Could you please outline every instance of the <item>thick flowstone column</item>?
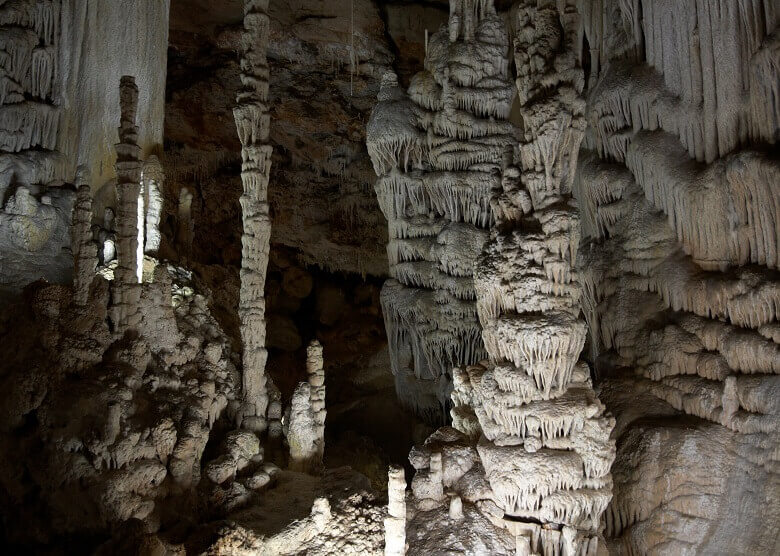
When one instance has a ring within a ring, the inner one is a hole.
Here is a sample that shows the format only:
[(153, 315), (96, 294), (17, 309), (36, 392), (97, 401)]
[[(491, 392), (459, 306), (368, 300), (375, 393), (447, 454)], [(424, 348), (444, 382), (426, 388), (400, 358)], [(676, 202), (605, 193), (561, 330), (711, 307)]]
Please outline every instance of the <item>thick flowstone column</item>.
[(269, 29), (268, 0), (244, 0), (244, 31), (242, 39), (241, 81), (242, 87), (238, 95), (234, 116), (242, 149), (242, 171), (243, 193), (240, 200), (243, 220), (241, 286), (240, 290), (239, 313), (243, 346), (243, 404), (238, 417), (240, 425), (256, 432), (264, 432), (267, 426), (268, 389), (265, 368), (268, 354), (265, 347), (266, 331), (264, 290), (269, 253), (271, 226), (267, 196), (272, 150), (269, 140), (268, 85), (269, 71), (266, 56)]
[(139, 276), (142, 260), (139, 260), (138, 219), (139, 196), (141, 189), (141, 175), (140, 148), (137, 143), (138, 133), (136, 118), (139, 91), (132, 76), (123, 76), (120, 82), (120, 95), (121, 117), (119, 132), (120, 143), (116, 145), (117, 201), (116, 223), (117, 233), (117, 254), (118, 264), (113, 285), (112, 312), (116, 334), (122, 334), (140, 324), (141, 316), (139, 307), (141, 291)]
[[(514, 170), (507, 171), (494, 202), (496, 225), (475, 273), (477, 306), (490, 363), (467, 371), (468, 380), (473, 388), (474, 411), (483, 434), (477, 448), (497, 504), (503, 510), (508, 529), (518, 536), (518, 545), (537, 551), (573, 554), (594, 550), (601, 527), (599, 518), (612, 497), (610, 469), (616, 450), (610, 435), (615, 423), (594, 394), (586, 364), (577, 362), (585, 341), (586, 325), (580, 314), (580, 290), (575, 265), (580, 237), (579, 215), (571, 193), (579, 148), (585, 127), (582, 70), (577, 66), (575, 42), (579, 20), (573, 3), (522, 1), (514, 14), (518, 98), (523, 127)], [(557, 533), (540, 535), (539, 522)]]
[(452, 366), (476, 363), (485, 357), (474, 301), (473, 264), (488, 238), (487, 229), (494, 223), (490, 206), (491, 190), (500, 186), (500, 174), (514, 142), (512, 126), (508, 121), (514, 91), (509, 75), (509, 36), (491, 1), (452, 1), (449, 25), (443, 27), (429, 39), (424, 71), (414, 77), (406, 94), (400, 88), (395, 74), (385, 74), (376, 107), (367, 128), (367, 145), (378, 179), (375, 187), (381, 208), (388, 221), (389, 235), (388, 254), (391, 278), (386, 282), (381, 296), (398, 399), (432, 423), (441, 423), (446, 420), (452, 381)]

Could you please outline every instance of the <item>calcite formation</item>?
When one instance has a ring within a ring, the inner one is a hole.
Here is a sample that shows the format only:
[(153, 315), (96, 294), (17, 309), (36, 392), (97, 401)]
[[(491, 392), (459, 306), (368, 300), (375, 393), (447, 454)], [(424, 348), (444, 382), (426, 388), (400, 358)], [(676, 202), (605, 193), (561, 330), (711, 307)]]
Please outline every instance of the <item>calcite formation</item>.
[(116, 247), (118, 264), (114, 274), (112, 309), (117, 334), (121, 335), (137, 326), (141, 318), (139, 305), (141, 292), (139, 284), (142, 278), (143, 247), (139, 240), (139, 214), (143, 215), (143, 209), (139, 207), (141, 187), (141, 162), (139, 158), (140, 149), (137, 143), (138, 128), (136, 124), (136, 112), (139, 91), (132, 76), (124, 76), (120, 84), (120, 93), (121, 114), (119, 132), (120, 142), (117, 146), (117, 211), (116, 215), (117, 241)]
[[(113, 146), (116, 142), (115, 112), (120, 93), (116, 85), (122, 75), (135, 75), (144, 90), (139, 101), (138, 120), (144, 125), (137, 140), (145, 157), (161, 147), (169, 0), (152, 3), (141, 0), (109, 4), (100, 0), (16, 0), (4, 2), (0, 8), (0, 185), (0, 294), (17, 294), (25, 284), (41, 278), (54, 283), (69, 283), (71, 276), (68, 231), (74, 196), (71, 187), (88, 183), (93, 190), (114, 188)], [(106, 208), (103, 200), (94, 199), (96, 215)], [(75, 178), (79, 166), (85, 169), (82, 184)]]
[[(615, 423), (595, 395), (587, 365), (577, 361), (585, 342), (586, 325), (580, 314), (580, 293), (576, 263), (580, 237), (578, 212), (571, 192), (584, 125), (583, 75), (576, 58), (579, 17), (574, 3), (540, 4), (535, 1), (519, 3), (513, 13), (514, 43), (519, 109), (523, 127), (514, 166), (504, 168), (491, 200), (494, 224), (474, 273), (478, 313), (489, 358), (478, 365), (455, 370), (453, 421), (458, 430), (441, 430), (428, 440), (422, 450), (409, 457), (418, 472), (412, 484), (416, 507), (423, 512), (441, 512), (446, 499), (450, 521), (469, 520), (464, 501), (491, 522), (494, 530), (485, 533), (485, 538), (496, 538), (494, 551), (505, 554), (505, 537), (513, 537), (516, 554), (595, 554), (601, 530), (600, 517), (613, 497), (610, 470), (616, 451), (610, 435)], [(467, 33), (470, 25), (456, 17), (460, 12), (455, 10), (449, 26)], [(424, 529), (423, 514), (417, 516), (415, 528)], [(478, 522), (473, 519), (461, 528), (469, 532)]]
[(475, 305), (476, 294), (473, 282), (473, 262), (488, 238), (487, 230), (494, 222), (490, 204), (491, 190), (499, 186), (501, 170), (513, 143), (513, 127), (508, 121), (513, 92), (509, 76), (508, 35), (491, 2), (452, 2), (449, 24), (433, 34), (428, 42), (424, 71), (414, 76), (406, 94), (400, 89), (395, 74), (386, 74), (367, 131), (367, 144), (378, 179), (375, 187), (382, 210), (387, 218), (390, 240), (387, 248), (391, 278), (383, 287), (382, 304), (399, 400), (432, 423), (446, 420), (452, 383), (451, 367), (477, 362), (485, 357)]
[[(778, 64), (778, 3), (759, 0), (724, 2), (668, 3), (659, 1), (582, 3), (584, 34), (592, 63), (586, 114), (589, 124), (574, 189), (583, 213), (584, 254), (580, 262), (584, 294), (583, 303), (592, 338), (591, 347), (611, 403), (625, 412), (615, 468), (615, 500), (607, 513), (605, 533), (612, 549), (639, 553), (672, 552), (770, 553), (777, 550), (778, 464), (776, 449), (780, 410), (777, 406), (780, 362), (777, 310), (780, 294), (777, 252), (780, 166), (771, 154), (780, 130), (780, 107), (777, 102)], [(640, 417), (675, 414), (687, 414), (690, 426), (675, 429), (670, 421), (642, 425)], [(646, 410), (627, 410), (622, 390), (627, 386), (648, 400)], [(741, 495), (738, 511), (733, 504), (733, 492), (743, 487), (750, 475), (750, 494)], [(741, 468), (727, 487), (718, 466)], [(751, 523), (750, 533), (729, 521), (738, 514)], [(692, 451), (678, 446), (693, 446), (703, 464), (691, 464)], [(704, 524), (725, 534), (698, 535)], [(668, 486), (647, 495), (659, 481), (668, 481)], [(672, 500), (696, 492), (681, 506)], [(684, 481), (672, 468), (686, 469)], [(738, 453), (739, 464), (726, 453)]]
[[(0, 463), (0, 543), (12, 552), (122, 554), (416, 555), (780, 554), (780, 188), (780, 32), (777, 0), (450, 0), (356, 0), (348, 2), (241, 0), (0, 0)], [(385, 287), (361, 274), (387, 275)]]
[(406, 481), (403, 467), (397, 466), (391, 466), (388, 475), (388, 517), (384, 520), (385, 536), (385, 556), (401, 556), (406, 553), (406, 523), (407, 519), (406, 500)]
[(322, 345), (315, 340), (308, 345), (306, 363), (307, 381), (299, 384), (292, 397), (287, 434), (287, 439), (290, 449), (290, 468), (302, 471), (316, 471), (322, 467), (325, 441), (324, 435), (326, 414), (325, 403), (325, 380)]
[(161, 244), (160, 224), (162, 216), (163, 203), (164, 173), (161, 163), (155, 155), (151, 155), (144, 162), (142, 170), (142, 191), (144, 203), (143, 232), (144, 230), (143, 250), (144, 254), (157, 255)]
[(265, 346), (266, 334), (264, 289), (268, 261), (271, 224), (267, 199), (271, 164), (272, 147), (268, 141), (270, 118), (268, 111), (268, 70), (266, 51), (269, 29), (268, 0), (244, 0), (244, 27), (241, 73), (242, 88), (239, 93), (234, 114), (239, 137), (242, 145), (242, 173), (243, 193), (241, 200), (243, 226), (241, 284), (239, 311), (243, 349), (243, 388), (244, 404), (239, 417), (241, 426), (263, 433), (267, 427), (266, 416), (269, 399), (265, 369), (268, 353)]
[(74, 302), (79, 305), (85, 305), (88, 300), (91, 286), (94, 280), (98, 263), (97, 246), (93, 239), (91, 226), (92, 216), (92, 200), (90, 187), (86, 184), (81, 184), (78, 189), (73, 211), (71, 233), (71, 241), (74, 260), (73, 285), (74, 295)]

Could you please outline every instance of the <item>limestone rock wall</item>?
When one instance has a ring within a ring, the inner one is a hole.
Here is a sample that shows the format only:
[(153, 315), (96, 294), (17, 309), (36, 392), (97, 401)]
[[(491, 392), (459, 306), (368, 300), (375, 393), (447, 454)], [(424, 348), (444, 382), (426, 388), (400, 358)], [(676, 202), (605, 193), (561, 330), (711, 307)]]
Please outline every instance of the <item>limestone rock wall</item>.
[[(583, 57), (590, 60), (588, 126), (575, 187), (583, 218), (582, 276), (585, 314), (590, 328), (592, 355), (609, 392), (608, 404), (623, 409), (625, 402), (617, 385), (631, 378), (632, 391), (649, 393), (663, 401), (624, 416), (615, 468), (615, 497), (607, 516), (607, 536), (618, 553), (707, 552), (770, 554), (777, 551), (778, 465), (776, 449), (780, 410), (777, 404), (780, 366), (778, 243), (780, 236), (780, 166), (773, 152), (780, 128), (777, 2), (757, 0), (672, 3), (653, 0), (620, 2), (606, 0), (579, 4), (583, 12)], [(731, 506), (735, 490), (746, 486), (747, 476), (752, 478), (738, 511)], [(698, 535), (704, 526), (716, 531), (739, 529), (732, 535)], [(628, 423), (640, 417), (657, 421), (631, 427)], [(686, 481), (668, 479), (685, 469)], [(730, 469), (714, 472), (715, 460)], [(690, 464), (696, 457), (706, 464)]]

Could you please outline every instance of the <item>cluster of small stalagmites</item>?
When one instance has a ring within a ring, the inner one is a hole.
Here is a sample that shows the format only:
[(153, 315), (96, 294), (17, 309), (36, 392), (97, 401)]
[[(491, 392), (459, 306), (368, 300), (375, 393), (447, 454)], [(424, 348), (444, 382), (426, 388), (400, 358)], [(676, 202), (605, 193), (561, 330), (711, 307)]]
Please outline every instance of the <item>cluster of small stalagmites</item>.
[(72, 215), (71, 236), (71, 247), (74, 259), (73, 288), (74, 302), (79, 305), (83, 305), (87, 303), (91, 286), (94, 280), (98, 262), (98, 248), (92, 237), (92, 197), (90, 185), (81, 184), (78, 189)]
[(142, 260), (139, 256), (139, 237), (138, 230), (139, 196), (141, 189), (141, 173), (140, 148), (137, 143), (138, 131), (136, 116), (139, 91), (132, 76), (123, 76), (120, 83), (120, 99), (121, 115), (119, 131), (119, 142), (116, 146), (117, 200), (116, 218), (117, 242), (116, 247), (118, 264), (114, 274), (112, 308), (115, 330), (120, 335), (137, 327), (142, 317), (139, 306), (141, 292), (140, 279)]
[(290, 469), (313, 472), (322, 468), (324, 449), (324, 439), (326, 412), (325, 405), (325, 380), (322, 345), (314, 339), (307, 348), (306, 368), (308, 380), (299, 384), (292, 397), (287, 426), (286, 436), (290, 451)]
[[(491, 1), (451, 1), (450, 23), (429, 38), (424, 71), (413, 77), (407, 93), (402, 91), (394, 74), (385, 75), (376, 105), (367, 128), (367, 147), (379, 179), (375, 187), (380, 205), (388, 221), (390, 241), (387, 248), (392, 279), (384, 286), (382, 301), (398, 394), (402, 401), (430, 420), (442, 421), (451, 385), (449, 375), (453, 365), (474, 363), (485, 356), (474, 305), (473, 261), (488, 239), (487, 229), (493, 222), (490, 204), (491, 190), (499, 186), (499, 175), (513, 143), (513, 129), (508, 119), (513, 93), (508, 67), (508, 35)], [(411, 351), (411, 363), (402, 355)]]
[[(578, 16), (573, 2), (540, 4), (534, 1), (518, 3), (514, 16), (518, 98), (524, 125), (514, 167), (507, 170), (493, 200), (497, 224), (477, 266), (475, 277), (478, 311), (489, 361), (456, 372), (454, 421), (472, 436), (482, 433), (477, 449), (495, 500), (513, 531), (525, 525), (517, 544), (530, 550), (586, 552), (596, 547), (600, 516), (612, 498), (610, 468), (615, 456), (615, 443), (609, 439), (615, 420), (604, 416), (605, 409), (594, 394), (587, 366), (577, 362), (585, 341), (586, 325), (580, 314), (580, 288), (575, 266), (580, 235), (579, 217), (571, 192), (584, 123), (583, 78), (575, 57)], [(557, 532), (540, 536), (539, 521)]]
[(234, 114), (237, 130), (242, 146), (242, 171), (243, 193), (240, 199), (243, 225), (241, 282), (239, 308), (243, 349), (243, 385), (244, 405), (239, 415), (239, 426), (262, 433), (267, 428), (268, 388), (265, 367), (267, 361), (265, 307), (264, 291), (269, 254), (271, 227), (268, 200), (268, 185), (270, 174), (272, 147), (268, 141), (270, 122), (268, 107), (268, 83), (269, 71), (266, 56), (269, 29), (268, 0), (244, 0), (244, 32), (242, 38), (241, 85)]
[[(32, 309), (38, 323), (38, 353), (29, 354), (34, 382), (45, 386), (49, 393), (34, 400), (31, 407), (28, 394), (21, 397), (20, 416), (34, 409), (39, 419), (27, 433), (39, 441), (40, 449), (30, 453), (20, 448), (16, 464), (37, 469), (30, 480), (36, 485), (46, 514), (59, 516), (53, 522), (41, 524), (42, 529), (57, 534), (102, 529), (134, 518), (143, 521), (147, 530), (159, 527), (160, 501), (165, 500), (166, 512), (176, 507), (168, 502), (181, 494), (185, 499), (200, 480), (202, 455), (214, 423), (226, 409), (236, 412), (237, 373), (230, 360), (229, 341), (209, 313), (206, 299), (181, 281), (186, 273), (158, 264), (152, 281), (143, 284), (139, 300), (140, 319), (134, 330), (117, 339), (107, 327), (109, 289), (107, 281), (95, 276), (85, 301), (64, 294), (62, 286), (42, 286), (33, 294)], [(82, 510), (74, 513), (71, 505), (79, 504)], [(13, 392), (6, 404), (13, 404)]]
[[(777, 273), (780, 249), (780, 197), (776, 185), (780, 176), (780, 166), (765, 152), (775, 143), (780, 125), (780, 109), (775, 101), (779, 74), (765, 65), (767, 56), (776, 58), (779, 11), (773, 1), (745, 0), (722, 5), (708, 4), (692, 13), (683, 6), (650, 1), (641, 3), (642, 18), (632, 16), (637, 3), (605, 2), (604, 9), (614, 10), (627, 25), (627, 44), (637, 55), (624, 61), (611, 43), (616, 33), (597, 13), (588, 14), (583, 30), (601, 57), (587, 111), (590, 126), (576, 190), (590, 244), (583, 264), (584, 303), (596, 354), (617, 354), (619, 366), (635, 369), (638, 376), (651, 380), (649, 389), (675, 408), (746, 434), (776, 432), (780, 423), (780, 409), (775, 401), (780, 371), (780, 333), (776, 318), (780, 304), (780, 277)], [(707, 61), (720, 56), (722, 40), (733, 46), (732, 54), (716, 65)], [(694, 28), (702, 39), (690, 45), (686, 38)], [(721, 79), (729, 84), (725, 87), (715, 86)]]

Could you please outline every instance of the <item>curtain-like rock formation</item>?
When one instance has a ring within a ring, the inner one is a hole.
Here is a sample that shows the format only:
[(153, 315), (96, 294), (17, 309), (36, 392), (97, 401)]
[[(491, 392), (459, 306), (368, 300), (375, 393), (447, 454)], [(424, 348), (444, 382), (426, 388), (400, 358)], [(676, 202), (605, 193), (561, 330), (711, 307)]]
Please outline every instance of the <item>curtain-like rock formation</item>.
[[(580, 3), (585, 16), (583, 28), (591, 64), (587, 118), (589, 124), (575, 189), (583, 213), (584, 255), (580, 262), (585, 293), (583, 301), (592, 339), (592, 351), (608, 394), (604, 399), (621, 412), (614, 501), (607, 512), (607, 534), (614, 550), (629, 553), (683, 552), (770, 553), (777, 550), (778, 482), (777, 436), (780, 424), (780, 336), (777, 321), (780, 293), (778, 262), (780, 199), (780, 166), (772, 153), (780, 128), (777, 2), (745, 0), (684, 3), (602, 0)], [(694, 446), (701, 464), (692, 463), (692, 452), (679, 446)], [(685, 428), (676, 426), (683, 418), (673, 410), (688, 414)], [(733, 498), (750, 481), (749, 492)], [(630, 403), (623, 393), (628, 387), (633, 394)], [(686, 469), (684, 482), (677, 469)]]
[(239, 308), (243, 346), (243, 386), (244, 404), (239, 416), (240, 424), (253, 431), (262, 432), (266, 430), (269, 398), (265, 367), (268, 355), (265, 345), (266, 333), (264, 289), (270, 246), (271, 224), (267, 199), (271, 162), (272, 148), (268, 141), (270, 118), (268, 111), (268, 70), (266, 51), (269, 29), (268, 0), (245, 0), (243, 47), (241, 69), (242, 88), (239, 93), (234, 114), (239, 137), (242, 145), (242, 179), (244, 190), (241, 201), (243, 223), (241, 285)]
[(450, 24), (432, 35), (428, 41), (425, 70), (414, 77), (405, 95), (393, 74), (386, 75), (367, 129), (367, 144), (378, 179), (375, 188), (389, 227), (388, 253), (391, 277), (382, 290), (382, 304), (390, 347), (392, 367), (400, 400), (431, 422), (445, 421), (452, 386), (451, 367), (473, 363), (485, 357), (474, 301), (473, 262), (487, 240), (487, 228), (494, 222), (490, 208), (491, 190), (499, 186), (501, 169), (513, 143), (513, 128), (508, 119), (513, 93), (509, 75), (507, 34), (490, 1), (451, 3)]

